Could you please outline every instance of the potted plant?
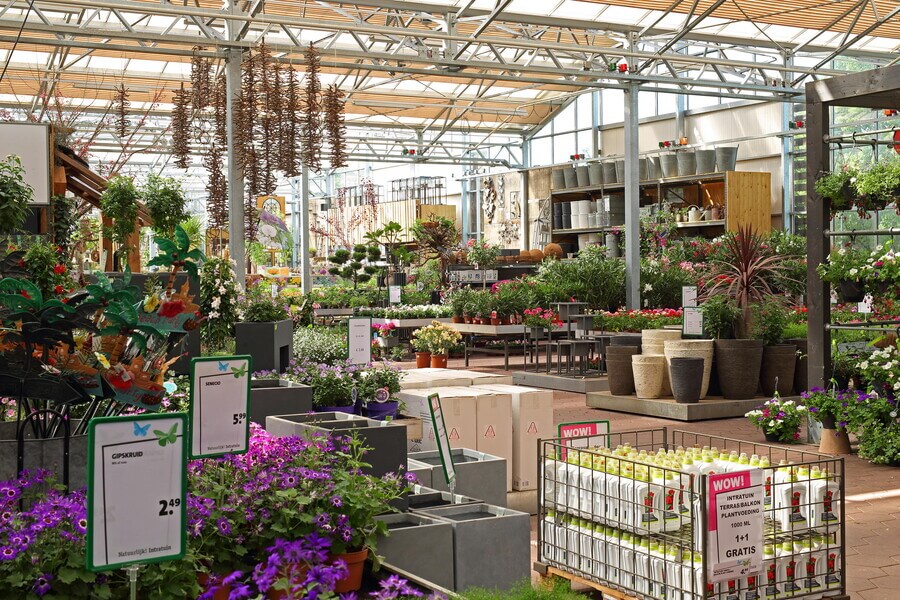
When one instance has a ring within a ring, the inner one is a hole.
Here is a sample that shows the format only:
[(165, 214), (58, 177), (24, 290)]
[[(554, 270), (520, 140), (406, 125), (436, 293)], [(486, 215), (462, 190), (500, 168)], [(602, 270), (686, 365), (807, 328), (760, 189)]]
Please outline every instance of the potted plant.
[(135, 233), (137, 222), (137, 201), (140, 196), (132, 178), (124, 176), (117, 176), (110, 179), (100, 198), (100, 206), (103, 216), (110, 220), (111, 225), (104, 227), (104, 234), (112, 241), (118, 245), (117, 253), (126, 254), (130, 249), (128, 243), (129, 237)]
[(855, 181), (858, 171), (854, 168), (846, 165), (840, 170), (825, 174), (817, 179), (814, 188), (817, 195), (830, 201), (832, 213), (842, 210), (848, 210), (853, 206), (856, 196)]
[(471, 296), (471, 289), (464, 287), (452, 291), (448, 293), (444, 302), (450, 306), (452, 313), (452, 323), (463, 323), (465, 317), (467, 306)]
[(859, 394), (852, 390), (838, 390), (836, 382), (832, 379), (831, 386), (827, 389), (815, 387), (801, 395), (809, 409), (810, 415), (823, 424), (823, 433), (820, 443), (820, 452), (827, 454), (850, 454), (850, 443), (847, 428), (855, 411)]
[(800, 428), (810, 409), (806, 405), (783, 399), (776, 393), (772, 398), (757, 408), (746, 413), (745, 415), (755, 427), (763, 431), (766, 441), (771, 442), (777, 442), (793, 444), (799, 442), (801, 438)]
[(542, 333), (556, 326), (563, 325), (556, 313), (550, 309), (538, 308), (527, 309), (523, 311), (524, 320), (524, 324), (533, 330), (540, 330), (534, 333)]
[(774, 298), (753, 305), (753, 317), (751, 337), (763, 341), (763, 357), (760, 374), (760, 383), (764, 395), (771, 396), (776, 394), (789, 395), (793, 387), (797, 347), (793, 344), (784, 344), (784, 331), (788, 323), (788, 311)]
[(28, 204), (33, 200), (34, 192), (32, 187), (26, 183), (24, 178), (25, 172), (19, 156), (11, 155), (0, 161), (0, 236), (7, 236), (16, 232), (24, 223), (29, 213)]
[(868, 289), (874, 294), (890, 294), (896, 296), (900, 290), (900, 254), (892, 249), (892, 242), (888, 241), (871, 252), (861, 270), (861, 274), (867, 284)]
[(428, 343), (425, 339), (421, 339), (415, 336), (415, 333), (410, 343), (415, 351), (416, 361), (416, 368), (429, 368), (431, 361), (431, 354)]
[(398, 368), (387, 364), (370, 369), (362, 370), (359, 374), (358, 392), (363, 401), (366, 416), (372, 419), (383, 420), (395, 418), (398, 414), (399, 402), (397, 395), (401, 390), (400, 382), (402, 374)]
[(268, 285), (261, 283), (248, 287), (242, 303), (242, 321), (235, 324), (236, 353), (252, 355), (254, 371), (271, 370), (281, 372), (288, 368), (292, 355), (293, 322), (287, 309), (279, 299), (273, 298)]
[(329, 262), (333, 265), (328, 271), (331, 275), (338, 276), (352, 283), (354, 291), (360, 283), (367, 283), (380, 269), (373, 264), (381, 258), (381, 251), (377, 246), (356, 244), (351, 251), (344, 249), (337, 249), (333, 255), (328, 257)]
[(440, 287), (445, 288), (448, 283), (448, 269), (451, 258), (459, 244), (460, 234), (454, 221), (441, 217), (432, 217), (426, 220), (418, 220), (409, 228), (410, 232), (420, 251), (422, 260), (433, 258), (437, 259), (439, 267)]
[(186, 208), (186, 199), (180, 183), (173, 178), (160, 176), (152, 173), (148, 177), (145, 186), (141, 189), (141, 194), (148, 212), (153, 221), (152, 229), (158, 236), (167, 237), (172, 237), (177, 226), (189, 218)]
[(864, 276), (862, 270), (866, 263), (869, 254), (864, 250), (851, 245), (846, 247), (836, 248), (830, 252), (827, 263), (821, 264), (816, 267), (816, 272), (822, 280), (837, 286), (842, 302), (859, 302), (864, 299), (865, 293)]
[(870, 210), (882, 210), (891, 203), (895, 203), (900, 197), (900, 160), (896, 159), (879, 162), (859, 174), (856, 179), (856, 189), (859, 195), (857, 202), (857, 208), (860, 216), (868, 218)]
[(714, 343), (719, 383), (724, 397), (730, 399), (749, 399), (755, 395), (762, 362), (763, 344), (761, 340), (751, 339), (752, 305), (776, 296), (770, 282), (772, 276), (784, 272), (781, 257), (771, 250), (763, 238), (751, 228), (741, 227), (736, 234), (726, 236), (721, 244), (720, 257), (712, 259), (712, 278), (704, 287), (702, 296), (706, 302), (716, 296), (723, 295), (731, 299), (739, 312), (734, 324), (735, 339), (717, 339)]
[(416, 330), (413, 334), (414, 338), (423, 341), (425, 347), (431, 354), (431, 368), (446, 368), (447, 364), (447, 355), (450, 349), (459, 344), (462, 336), (458, 331), (448, 324), (433, 321), (430, 325), (424, 327)]
[[(469, 239), (466, 245), (467, 249), (467, 261), (477, 269), (489, 269), (496, 265), (500, 252), (500, 247), (494, 244), (490, 244), (483, 240), (479, 240)], [(486, 287), (486, 281), (483, 280), (483, 287)]]

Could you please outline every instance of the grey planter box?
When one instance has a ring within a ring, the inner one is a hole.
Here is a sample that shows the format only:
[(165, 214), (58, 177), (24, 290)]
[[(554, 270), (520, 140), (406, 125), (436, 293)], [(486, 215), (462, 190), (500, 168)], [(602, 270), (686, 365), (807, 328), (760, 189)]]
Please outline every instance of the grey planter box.
[[(192, 358), (201, 356), (200, 328), (198, 327), (186, 333), (181, 343), (175, 345), (168, 355), (168, 359), (187, 353), (169, 367), (177, 374), (184, 375), (190, 374), (190, 363)], [(169, 274), (168, 270), (157, 273), (134, 273), (131, 277), (131, 283), (139, 287), (142, 291), (146, 289), (146, 283), (152, 277), (158, 277), (164, 287), (168, 282)], [(189, 292), (193, 295), (195, 304), (200, 304), (200, 298), (199, 279), (189, 279), (188, 274), (183, 272), (176, 274), (174, 289), (179, 289), (189, 280)], [(122, 277), (122, 273), (114, 272), (107, 272), (106, 275), (112, 279)]]
[(530, 514), (481, 503), (467, 505), (436, 508), (421, 513), (452, 524), (454, 541), (455, 591), (462, 592), (473, 587), (478, 587), (508, 590), (530, 576)]
[(270, 416), (266, 418), (266, 431), (277, 437), (297, 435), (309, 438), (324, 433), (332, 433), (340, 435), (348, 435), (355, 430), (366, 447), (372, 448), (363, 459), (372, 466), (364, 472), (379, 477), (391, 472), (397, 473), (399, 469), (407, 470), (406, 427), (387, 421), (378, 421), (359, 416), (340, 413), (311, 413), (305, 414)]
[(408, 472), (416, 475), (418, 483), (422, 486), (431, 487), (432, 483), (432, 474), (433, 466), (413, 459), (408, 459)]
[[(31, 471), (38, 469), (50, 470), (55, 476), (57, 483), (63, 484), (63, 466), (64, 446), (61, 427), (59, 437), (48, 439), (34, 439), (32, 429), (26, 426), (24, 448), (24, 469)], [(16, 422), (1, 422), (0, 427), (0, 481), (15, 479), (17, 475), (17, 459)], [(87, 435), (69, 437), (69, 489), (85, 488), (87, 479)], [(70, 424), (73, 429), (78, 425), (79, 421), (75, 420)]]
[(251, 383), (250, 408), (249, 420), (265, 427), (267, 417), (279, 415), (308, 413), (312, 412), (312, 387), (283, 380), (276, 380), (254, 379)]
[(387, 524), (390, 532), (388, 536), (379, 537), (377, 543), (377, 552), (389, 564), (445, 588), (452, 589), (454, 585), (454, 550), (453, 527), (451, 523), (433, 518), (423, 514), (404, 513), (379, 516), (375, 518)]
[(412, 492), (408, 497), (408, 507), (411, 512), (418, 512), (434, 508), (446, 506), (480, 503), (480, 500), (444, 491), (440, 491), (419, 485), (413, 485)]
[(273, 371), (284, 372), (288, 367), (293, 355), (292, 343), (293, 333), (293, 322), (289, 319), (275, 322), (249, 323), (244, 322), (235, 324), (236, 350), (236, 355), (250, 355), (254, 361), (252, 367), (254, 371)]
[[(456, 493), (478, 499), (496, 506), (505, 507), (507, 503), (506, 474), (506, 459), (467, 449), (453, 449), (452, 456), (456, 471)], [(423, 452), (410, 453), (409, 458), (432, 465), (432, 487), (439, 491), (450, 491), (445, 478), (438, 451), (425, 451)]]

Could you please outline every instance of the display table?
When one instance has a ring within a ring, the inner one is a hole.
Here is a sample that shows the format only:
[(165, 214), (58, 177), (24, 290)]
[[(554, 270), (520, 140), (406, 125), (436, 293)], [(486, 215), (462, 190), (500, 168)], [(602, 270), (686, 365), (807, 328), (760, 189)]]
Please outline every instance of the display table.
[(446, 317), (426, 318), (404, 319), (376, 318), (372, 317), (372, 325), (388, 325), (393, 324), (396, 329), (413, 329), (427, 326), (435, 321), (443, 323), (451, 323), (451, 318)]
[[(526, 331), (525, 326), (521, 324), (509, 325), (490, 325), (458, 323), (451, 325), (464, 336), (465, 358), (465, 366), (469, 367), (469, 355), (478, 353), (504, 356), (504, 369), (509, 371), (509, 358), (510, 340), (520, 336), (524, 339)], [(478, 337), (486, 337), (503, 340), (502, 348), (477, 347), (473, 344)]]

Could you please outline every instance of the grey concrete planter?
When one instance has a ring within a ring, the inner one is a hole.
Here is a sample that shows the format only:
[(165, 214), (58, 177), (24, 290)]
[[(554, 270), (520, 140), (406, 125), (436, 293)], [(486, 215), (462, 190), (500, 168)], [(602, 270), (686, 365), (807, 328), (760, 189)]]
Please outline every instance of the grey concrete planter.
[(530, 575), (530, 515), (485, 503), (431, 509), (422, 513), (453, 524), (455, 574), (454, 589), (460, 591), (478, 587), (508, 590)]
[(365, 446), (372, 448), (363, 459), (372, 466), (363, 471), (379, 478), (387, 473), (407, 469), (406, 436), (406, 427), (387, 421), (378, 421), (355, 415), (326, 412), (322, 413), (270, 416), (266, 420), (266, 430), (274, 436), (279, 437), (296, 435), (310, 438), (323, 433), (333, 433), (339, 435), (349, 435), (353, 431), (357, 432)]
[(253, 379), (251, 383), (250, 408), (249, 420), (265, 427), (267, 417), (279, 415), (308, 413), (312, 412), (312, 387), (279, 379), (275, 380)]
[(381, 515), (375, 519), (386, 523), (390, 532), (388, 536), (379, 537), (377, 541), (377, 552), (389, 564), (445, 588), (453, 589), (454, 583), (454, 551), (453, 528), (451, 523), (422, 514), (412, 513)]
[[(453, 449), (452, 456), (456, 471), (456, 493), (478, 499), (500, 507), (505, 507), (507, 502), (506, 475), (506, 459), (467, 449)], [(410, 458), (433, 466), (432, 477), (432, 487), (439, 491), (450, 491), (447, 485), (438, 451), (423, 451), (409, 454)]]
[(237, 355), (252, 355), (254, 371), (273, 371), (282, 372), (286, 370), (293, 355), (292, 343), (293, 339), (293, 323), (289, 318), (283, 321), (255, 323), (244, 322), (235, 324), (236, 350)]
[[(64, 445), (62, 437), (47, 439), (34, 439), (30, 427), (26, 427), (24, 447), (24, 469), (32, 471), (36, 469), (46, 469), (53, 473), (58, 483), (63, 483)], [(0, 422), (0, 481), (15, 479), (17, 475), (17, 459), (16, 422)], [(87, 477), (87, 435), (71, 436), (69, 443), (69, 489), (85, 488)], [(79, 424), (77, 420), (70, 425), (73, 429)], [(60, 427), (60, 437), (62, 432)]]
[(415, 512), (423, 511), (439, 507), (455, 505), (472, 504), (480, 503), (480, 500), (457, 494), (453, 494), (446, 491), (440, 491), (420, 485), (412, 485), (412, 491), (408, 497), (408, 507), (410, 511)]

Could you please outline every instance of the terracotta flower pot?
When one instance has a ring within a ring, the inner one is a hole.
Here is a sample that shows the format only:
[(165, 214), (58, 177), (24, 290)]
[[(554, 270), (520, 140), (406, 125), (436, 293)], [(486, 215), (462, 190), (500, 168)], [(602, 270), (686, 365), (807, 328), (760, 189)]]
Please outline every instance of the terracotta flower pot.
[(463, 319), (463, 322), (466, 324), (472, 324), (473, 320), (473, 319), (471, 316), (465, 315)]
[(448, 357), (447, 354), (432, 354), (430, 358), (430, 368), (447, 368)]
[(819, 416), (823, 426), (819, 448), (819, 452), (823, 454), (836, 455), (850, 454), (851, 450), (848, 432), (844, 429), (838, 431), (836, 423), (834, 418), (826, 415)]
[(431, 358), (431, 353), (427, 352), (416, 352), (416, 368), (427, 368), (430, 366)]
[(347, 553), (333, 556), (334, 560), (343, 560), (347, 566), (348, 572), (347, 576), (336, 583), (334, 591), (337, 593), (342, 594), (356, 591), (360, 589), (362, 583), (362, 579), (365, 563), (369, 553), (368, 548), (360, 551)]
[(490, 324), (493, 326), (498, 326), (500, 325), (502, 320), (500, 318), (496, 318), (492, 317), (490, 320)]
[(462, 316), (454, 315), (453, 315), (450, 322), (459, 324), (460, 323), (464, 323), (464, 319)]

